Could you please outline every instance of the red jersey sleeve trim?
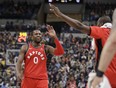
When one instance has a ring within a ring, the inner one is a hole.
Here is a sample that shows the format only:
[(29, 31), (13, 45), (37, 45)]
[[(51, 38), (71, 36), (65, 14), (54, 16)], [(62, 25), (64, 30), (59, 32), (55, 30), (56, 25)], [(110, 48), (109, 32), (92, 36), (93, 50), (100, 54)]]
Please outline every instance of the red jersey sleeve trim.
[(91, 26), (90, 29), (91, 27), (91, 31), (90, 36), (96, 39), (99, 39), (104, 36), (103, 34), (104, 30), (101, 29), (104, 29), (96, 26)]

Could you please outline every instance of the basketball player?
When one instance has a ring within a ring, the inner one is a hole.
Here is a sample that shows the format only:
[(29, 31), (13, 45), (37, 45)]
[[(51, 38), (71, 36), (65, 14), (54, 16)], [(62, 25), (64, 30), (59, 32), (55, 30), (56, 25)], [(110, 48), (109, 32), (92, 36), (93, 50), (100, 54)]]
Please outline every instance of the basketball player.
[[(33, 30), (32, 37), (32, 39), (33, 41), (27, 45), (23, 45), (21, 48), (19, 55), (17, 64), (16, 65), (16, 70), (18, 78), (22, 80), (21, 87), (22, 88), (48, 88), (48, 79), (47, 70), (46, 66), (47, 58), (46, 54), (51, 53), (49, 54), (58, 55), (56, 56), (64, 54), (64, 52), (63, 48), (58, 39), (56, 35), (55, 31), (52, 26), (47, 25), (49, 26), (47, 26), (48, 32), (48, 34), (53, 38), (56, 45), (56, 48), (54, 48), (51, 46), (39, 43), (42, 41), (42, 33), (37, 29)], [(25, 64), (24, 67), (24, 72), (22, 72), (22, 66), (23, 60)]]
[[(106, 70), (108, 67), (108, 66), (112, 60), (115, 55), (116, 58), (116, 11), (115, 9), (113, 16), (113, 25), (112, 29), (111, 34), (108, 39), (103, 49), (101, 56), (100, 62), (98, 68), (100, 72), (101, 76), (101, 77), (96, 76), (94, 79), (92, 83), (92, 87), (95, 88), (96, 88), (97, 85), (101, 82), (102, 82), (103, 75)], [(115, 73), (110, 75), (112, 75), (111, 81), (112, 79), (112, 81), (115, 81), (116, 74), (116, 70), (112, 71)], [(115, 62), (113, 63), (116, 63), (116, 59)], [(115, 83), (114, 86), (116, 83), (115, 82), (113, 83)]]
[[(96, 49), (96, 70), (95, 68), (98, 77), (101, 77), (101, 74), (98, 73), (103, 73), (97, 69), (99, 62), (102, 49), (105, 44), (106, 41), (109, 36), (111, 27), (112, 27), (111, 20), (108, 16), (103, 16), (99, 18), (97, 22), (97, 26), (87, 26), (83, 24), (77, 20), (71, 18), (62, 13), (58, 8), (59, 7), (57, 7), (52, 4), (50, 4), (50, 11), (54, 13), (56, 16), (60, 18), (64, 21), (71, 26), (75, 28), (75, 29), (87, 34), (95, 39)], [(113, 72), (116, 72), (116, 56), (112, 61), (105, 73), (105, 74), (109, 80), (112, 87), (112, 88), (116, 88), (116, 84), (112, 79), (112, 75), (113, 75), (115, 79), (116, 77), (116, 73)]]

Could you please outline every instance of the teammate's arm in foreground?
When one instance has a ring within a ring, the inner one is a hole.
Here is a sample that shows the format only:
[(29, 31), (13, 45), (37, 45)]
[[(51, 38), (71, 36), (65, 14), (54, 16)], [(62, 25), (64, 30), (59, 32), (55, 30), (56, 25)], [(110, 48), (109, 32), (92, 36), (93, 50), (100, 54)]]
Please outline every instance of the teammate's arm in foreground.
[(53, 6), (55, 5), (50, 4), (50, 11), (52, 12), (58, 17), (65, 21), (66, 23), (80, 31), (87, 34), (90, 34), (90, 27), (83, 24), (77, 20), (71, 18), (62, 13), (58, 8), (59, 7)]
[(56, 46), (56, 48), (51, 47), (53, 46), (46, 45), (46, 49), (47, 53), (49, 53), (53, 55), (57, 55), (56, 56), (64, 54), (64, 50), (58, 39), (55, 31), (53, 27), (49, 25), (47, 25), (47, 28), (48, 32), (47, 32), (49, 35), (50, 36), (53, 38)]
[(111, 34), (108, 39), (105, 46), (104, 46), (101, 56), (100, 63), (99, 63), (97, 75), (94, 79), (92, 83), (92, 87), (95, 88), (97, 84), (98, 85), (102, 80), (102, 77), (108, 66), (112, 60), (116, 52), (116, 38), (115, 40), (116, 36), (116, 11), (115, 9), (113, 16), (113, 25), (112, 29)]
[(27, 45), (23, 45), (20, 50), (19, 57), (18, 55), (18, 60), (16, 64), (16, 69), (17, 77), (22, 80), (23, 76), (22, 64), (24, 59), (24, 55), (25, 55), (27, 49)]

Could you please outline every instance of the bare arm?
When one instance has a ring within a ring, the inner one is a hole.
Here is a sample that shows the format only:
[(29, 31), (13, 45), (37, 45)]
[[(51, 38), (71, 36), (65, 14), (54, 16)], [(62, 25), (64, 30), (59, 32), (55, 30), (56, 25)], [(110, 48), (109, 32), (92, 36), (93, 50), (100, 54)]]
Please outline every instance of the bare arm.
[(50, 54), (54, 55), (54, 52), (55, 48), (51, 46), (47, 45), (44, 47), (46, 47), (46, 51), (49, 55)]
[(60, 13), (60, 18), (64, 20), (67, 24), (71, 26), (77, 30), (78, 30), (84, 33), (89, 34), (90, 34), (90, 27), (83, 24), (77, 20), (71, 18), (67, 16), (62, 13), (61, 15)]
[(55, 5), (50, 4), (50, 9), (51, 7), (50, 11), (54, 13), (54, 14), (60, 18), (68, 24), (77, 30), (78, 30), (84, 33), (89, 34), (90, 34), (90, 27), (83, 24), (77, 20), (71, 18), (67, 16), (61, 12), (60, 11), (58, 8), (59, 7), (53, 6)]
[(18, 78), (22, 79), (22, 65), (24, 58), (24, 54), (25, 56), (27, 46), (25, 45), (23, 45), (20, 50), (19, 57), (18, 55), (18, 60), (16, 64), (16, 71)]

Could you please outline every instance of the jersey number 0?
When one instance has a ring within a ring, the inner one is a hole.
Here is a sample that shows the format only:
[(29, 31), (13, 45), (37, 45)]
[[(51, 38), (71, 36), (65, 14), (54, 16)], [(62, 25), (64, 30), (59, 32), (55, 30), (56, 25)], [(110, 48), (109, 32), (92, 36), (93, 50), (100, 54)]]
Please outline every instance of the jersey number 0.
[(34, 64), (37, 64), (38, 62), (38, 57), (34, 57), (33, 62), (34, 60)]

